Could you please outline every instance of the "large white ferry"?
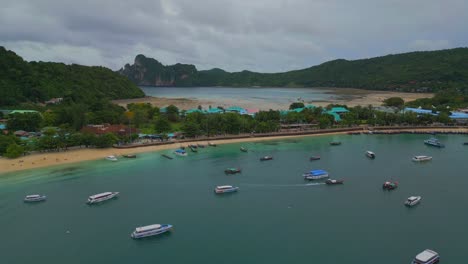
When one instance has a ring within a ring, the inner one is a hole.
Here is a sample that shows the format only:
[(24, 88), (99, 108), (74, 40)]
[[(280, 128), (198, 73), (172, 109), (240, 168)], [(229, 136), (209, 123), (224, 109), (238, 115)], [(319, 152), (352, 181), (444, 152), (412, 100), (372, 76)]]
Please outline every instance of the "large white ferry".
[(172, 229), (173, 226), (169, 224), (152, 224), (154, 225), (150, 225), (141, 227), (137, 227), (133, 233), (131, 235), (132, 238), (136, 239), (145, 237), (158, 235), (166, 232)]
[(24, 198), (24, 202), (37, 202), (44, 201), (46, 200), (46, 196), (44, 195), (34, 194), (32, 195), (28, 195)]
[(419, 162), (428, 161), (432, 160), (432, 157), (431, 156), (419, 155), (418, 156), (414, 156), (412, 159), (412, 161)]
[(223, 186), (217, 186), (215, 189), (215, 193), (219, 194), (224, 193), (237, 192), (239, 188), (240, 187), (237, 187), (229, 185), (225, 185)]
[(105, 192), (103, 193), (97, 194), (89, 196), (87, 203), (89, 204), (93, 204), (105, 201), (111, 199), (115, 197), (120, 193), (118, 192)]

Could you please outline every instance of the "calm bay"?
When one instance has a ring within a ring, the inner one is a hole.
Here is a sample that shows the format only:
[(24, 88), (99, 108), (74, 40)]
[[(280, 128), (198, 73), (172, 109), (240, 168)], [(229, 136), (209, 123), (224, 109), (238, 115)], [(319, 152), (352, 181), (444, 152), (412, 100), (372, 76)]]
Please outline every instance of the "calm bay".
[[(463, 263), (468, 236), (467, 190), (468, 147), (462, 145), (468, 136), (438, 135), (447, 148), (440, 149), (423, 145), (427, 135), (334, 135), (227, 145), (205, 148), (184, 158), (163, 159), (161, 153), (173, 155), (168, 151), (140, 154), (137, 159), (121, 159), (114, 163), (104, 160), (13, 173), (0, 176), (0, 214), (2, 263), (36, 263), (40, 264), (71, 263), (321, 263), (409, 263), (416, 254), (429, 247), (441, 254), (441, 263)], [(157, 237), (139, 240), (130, 239), (130, 234), (136, 227), (156, 223), (174, 224), (174, 231)], [(345, 179), (344, 185), (329, 186), (320, 181), (305, 182), (301, 174), (312, 169), (326, 169), (333, 179)], [(85, 205), (87, 196), (105, 191), (120, 191), (120, 197), (95, 206)], [(240, 186), (239, 192), (227, 195), (214, 195), (214, 186), (225, 184)], [(45, 203), (25, 204), (22, 200), (26, 194), (44, 193), (49, 197)], [(409, 209), (402, 204), (410, 195), (420, 195), (424, 198), (418, 206)], [(382, 183), (388, 180), (399, 181), (400, 187), (393, 191), (382, 191)], [(415, 155), (430, 155), (434, 160), (426, 163), (415, 163), (410, 160)], [(222, 172), (228, 167), (242, 167), (242, 174), (226, 175)], [(374, 161), (364, 156), (366, 150), (373, 150), (378, 155)], [(265, 155), (272, 155), (275, 160), (262, 162), (258, 159)], [(309, 157), (320, 154), (321, 160), (310, 162)], [(342, 141), (341, 146), (330, 146), (329, 141)], [(249, 152), (245, 153), (239, 150), (240, 146), (248, 147)]]

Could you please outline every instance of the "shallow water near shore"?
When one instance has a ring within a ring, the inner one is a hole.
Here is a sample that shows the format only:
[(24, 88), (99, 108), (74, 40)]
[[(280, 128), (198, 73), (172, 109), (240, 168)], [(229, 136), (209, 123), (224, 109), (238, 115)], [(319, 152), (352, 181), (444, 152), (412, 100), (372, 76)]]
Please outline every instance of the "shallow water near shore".
[[(160, 156), (164, 153), (171, 155), (171, 151), (138, 154), (138, 159), (121, 159), (114, 163), (104, 160), (65, 165), (32, 171), (13, 173), (0, 177), (0, 214), (2, 263), (79, 263), (299, 263), (303, 262), (324, 263), (409, 263), (415, 255), (428, 247), (440, 253), (442, 263), (463, 263), (468, 236), (468, 212), (465, 208), (468, 164), (468, 146), (461, 145), (468, 137), (459, 135), (441, 135), (437, 137), (447, 146), (443, 150), (422, 144), (427, 135), (330, 135), (294, 139), (223, 145), (201, 149), (185, 158), (179, 157), (169, 160)], [(136, 227), (156, 223), (174, 224), (174, 231), (162, 236), (133, 241), (129, 235)], [(333, 179), (345, 179), (345, 185), (329, 186), (320, 181), (303, 181), (302, 173), (311, 169), (326, 169)], [(103, 191), (120, 191), (120, 197), (95, 206), (84, 204), (88, 196)], [(214, 195), (214, 186), (225, 184), (240, 186), (240, 192), (226, 195)], [(21, 201), (25, 195), (35, 193), (47, 194), (48, 201), (36, 204), (26, 204)], [(402, 204), (410, 195), (421, 195), (423, 199), (420, 205), (408, 209)], [(382, 183), (387, 180), (399, 181), (400, 187), (393, 191), (382, 191)], [(431, 155), (434, 160), (426, 163), (413, 163), (410, 158), (415, 155)], [(242, 167), (242, 174), (226, 175), (222, 172), (228, 167)], [(376, 160), (367, 159), (363, 153), (367, 150), (373, 150), (377, 156)], [(259, 157), (271, 154), (275, 160), (260, 162)], [(321, 160), (310, 162), (309, 157), (320, 154)], [(329, 141), (342, 141), (341, 146), (329, 146)], [(250, 151), (245, 153), (239, 150), (241, 145)]]

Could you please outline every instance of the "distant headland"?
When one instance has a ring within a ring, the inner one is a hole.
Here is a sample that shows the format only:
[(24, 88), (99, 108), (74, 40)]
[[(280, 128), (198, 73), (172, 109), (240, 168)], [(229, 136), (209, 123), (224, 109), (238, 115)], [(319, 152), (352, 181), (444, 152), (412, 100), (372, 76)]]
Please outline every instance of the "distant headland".
[(468, 89), (466, 85), (468, 81), (468, 48), (456, 48), (443, 50), (405, 53), (365, 59), (353, 60), (352, 61), (341, 59), (326, 62), (322, 64), (308, 68), (280, 73), (258, 73), (245, 70), (240, 72), (228, 72), (218, 68), (207, 70), (197, 70), (196, 66), (189, 64), (164, 65), (156, 59), (149, 58), (141, 54), (136, 56), (133, 65), (127, 64), (117, 72), (127, 77), (136, 85), (153, 86), (195, 87), (200, 86), (214, 87), (219, 86), (242, 87), (322, 87), (345, 88), (356, 88), (372, 90), (379, 90), (409, 92), (435, 92), (449, 88), (454, 88), (460, 90)]

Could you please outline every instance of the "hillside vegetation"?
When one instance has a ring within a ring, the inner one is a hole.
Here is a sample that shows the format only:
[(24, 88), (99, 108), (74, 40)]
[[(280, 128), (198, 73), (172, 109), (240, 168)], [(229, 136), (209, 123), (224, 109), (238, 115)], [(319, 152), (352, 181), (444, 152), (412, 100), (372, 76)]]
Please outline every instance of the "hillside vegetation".
[(69, 98), (76, 102), (90, 102), (100, 98), (113, 99), (121, 99), (128, 98), (143, 97), (144, 93), (133, 83), (123, 76), (116, 73), (111, 70), (104, 67), (90, 67), (73, 64), (68, 66), (62, 63), (42, 62), (27, 62), (13, 52), (0, 47), (0, 106), (9, 106), (16, 105), (23, 102), (43, 102), (52, 98), (58, 97)]
[(346, 87), (381, 90), (416, 91), (437, 91), (449, 88), (455, 88), (461, 91), (467, 91), (468, 73), (468, 48), (458, 48), (445, 50), (407, 53), (350, 61), (342, 59), (331, 61), (305, 69), (280, 73), (259, 73), (248, 71), (230, 73), (220, 69), (198, 71), (194, 65), (186, 64), (180, 64), (165, 66), (158, 61), (140, 54), (136, 57), (133, 65), (128, 64), (119, 71), (137, 85), (160, 86), (231, 86), (235, 87), (246, 86), (299, 87)]

